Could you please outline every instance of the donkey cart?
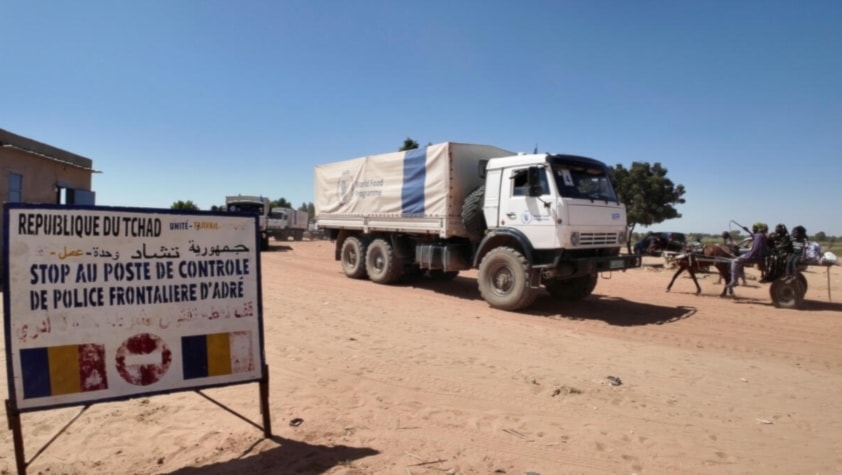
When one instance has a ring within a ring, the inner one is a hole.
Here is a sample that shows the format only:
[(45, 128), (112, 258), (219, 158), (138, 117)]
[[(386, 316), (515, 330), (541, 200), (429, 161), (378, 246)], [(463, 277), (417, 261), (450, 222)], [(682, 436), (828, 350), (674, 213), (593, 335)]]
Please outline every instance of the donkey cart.
[[(806, 278), (801, 271), (807, 268), (802, 262), (793, 278), (786, 275), (786, 262), (791, 254), (781, 250), (772, 250), (759, 266), (764, 275), (760, 283), (770, 283), (770, 297), (775, 306), (781, 308), (800, 308), (802, 304), (808, 287)], [(725, 284), (722, 291), (721, 296), (725, 296), (729, 293), (733, 295), (733, 289), (729, 286), (731, 262), (742, 250), (719, 244), (710, 244), (699, 250), (691, 251), (675, 256), (674, 261), (678, 269), (672, 278), (666, 290), (670, 290), (678, 275), (687, 270), (697, 288), (697, 294), (702, 292), (694, 273), (710, 266), (716, 268)]]

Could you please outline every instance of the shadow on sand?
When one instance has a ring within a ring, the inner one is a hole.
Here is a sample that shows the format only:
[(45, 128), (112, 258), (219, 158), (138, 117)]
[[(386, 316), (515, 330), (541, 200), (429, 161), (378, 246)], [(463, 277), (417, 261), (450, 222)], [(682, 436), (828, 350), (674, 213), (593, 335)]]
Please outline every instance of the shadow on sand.
[(250, 455), (253, 446), (246, 450), (235, 459), (199, 467), (188, 467), (169, 472), (170, 475), (218, 475), (241, 474), (257, 475), (270, 474), (285, 474), (316, 475), (325, 473), (338, 465), (349, 464), (355, 460), (380, 453), (372, 448), (361, 448), (338, 445), (334, 446), (314, 445), (274, 436), (268, 439), (278, 444), (277, 447)]
[[(675, 307), (655, 305), (606, 296), (595, 293), (581, 301), (565, 302), (555, 300), (539, 289), (539, 295), (534, 304), (521, 313), (537, 316), (554, 317), (576, 320), (601, 320), (611, 325), (622, 326), (633, 326), (670, 323), (690, 317), (696, 313), (696, 308), (687, 306)], [(482, 301), (475, 279), (458, 277), (449, 282), (437, 281), (430, 279), (416, 279), (403, 285), (410, 286), (468, 300)]]

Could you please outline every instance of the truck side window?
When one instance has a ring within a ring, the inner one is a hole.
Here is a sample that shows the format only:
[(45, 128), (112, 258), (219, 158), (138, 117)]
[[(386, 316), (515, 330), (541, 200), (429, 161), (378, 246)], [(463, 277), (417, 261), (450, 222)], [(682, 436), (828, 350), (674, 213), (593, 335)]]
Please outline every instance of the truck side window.
[(527, 170), (524, 169), (513, 172), (512, 178), (513, 186), (513, 196), (527, 196), (528, 192), (527, 175)]
[[(529, 196), (528, 173), (528, 169), (521, 169), (513, 172), (512, 177), (513, 187), (512, 196)], [(549, 187), (545, 171), (541, 170), (539, 174), (541, 193), (543, 195), (549, 194)]]

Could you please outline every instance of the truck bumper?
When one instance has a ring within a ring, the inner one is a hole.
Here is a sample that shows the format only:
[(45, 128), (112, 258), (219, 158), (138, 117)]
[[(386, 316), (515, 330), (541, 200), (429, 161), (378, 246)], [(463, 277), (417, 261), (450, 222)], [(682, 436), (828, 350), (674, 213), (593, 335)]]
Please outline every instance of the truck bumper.
[(560, 256), (552, 265), (542, 269), (543, 279), (561, 278), (565, 279), (609, 271), (622, 271), (628, 269), (640, 267), (642, 262), (642, 257), (635, 255), (619, 255), (615, 256), (586, 257), (569, 259), (562, 261)]

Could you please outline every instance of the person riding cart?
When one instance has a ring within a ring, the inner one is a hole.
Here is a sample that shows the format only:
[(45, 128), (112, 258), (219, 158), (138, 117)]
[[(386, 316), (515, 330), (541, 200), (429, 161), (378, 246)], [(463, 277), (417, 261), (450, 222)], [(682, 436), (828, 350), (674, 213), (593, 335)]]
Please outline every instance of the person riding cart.
[(791, 282), (795, 280), (800, 266), (807, 248), (807, 235), (806, 230), (803, 226), (799, 225), (793, 228), (791, 238), (791, 253), (786, 260), (785, 271), (787, 282)]
[[(738, 285), (738, 278), (743, 272), (745, 265), (754, 263), (761, 264), (767, 253), (768, 242), (766, 234), (767, 227), (762, 223), (755, 223), (752, 227), (751, 235), (752, 239), (752, 246), (747, 252), (737, 257), (731, 261), (731, 278), (728, 287), (733, 293), (733, 288)], [(746, 231), (749, 232), (747, 228), (742, 228)]]

